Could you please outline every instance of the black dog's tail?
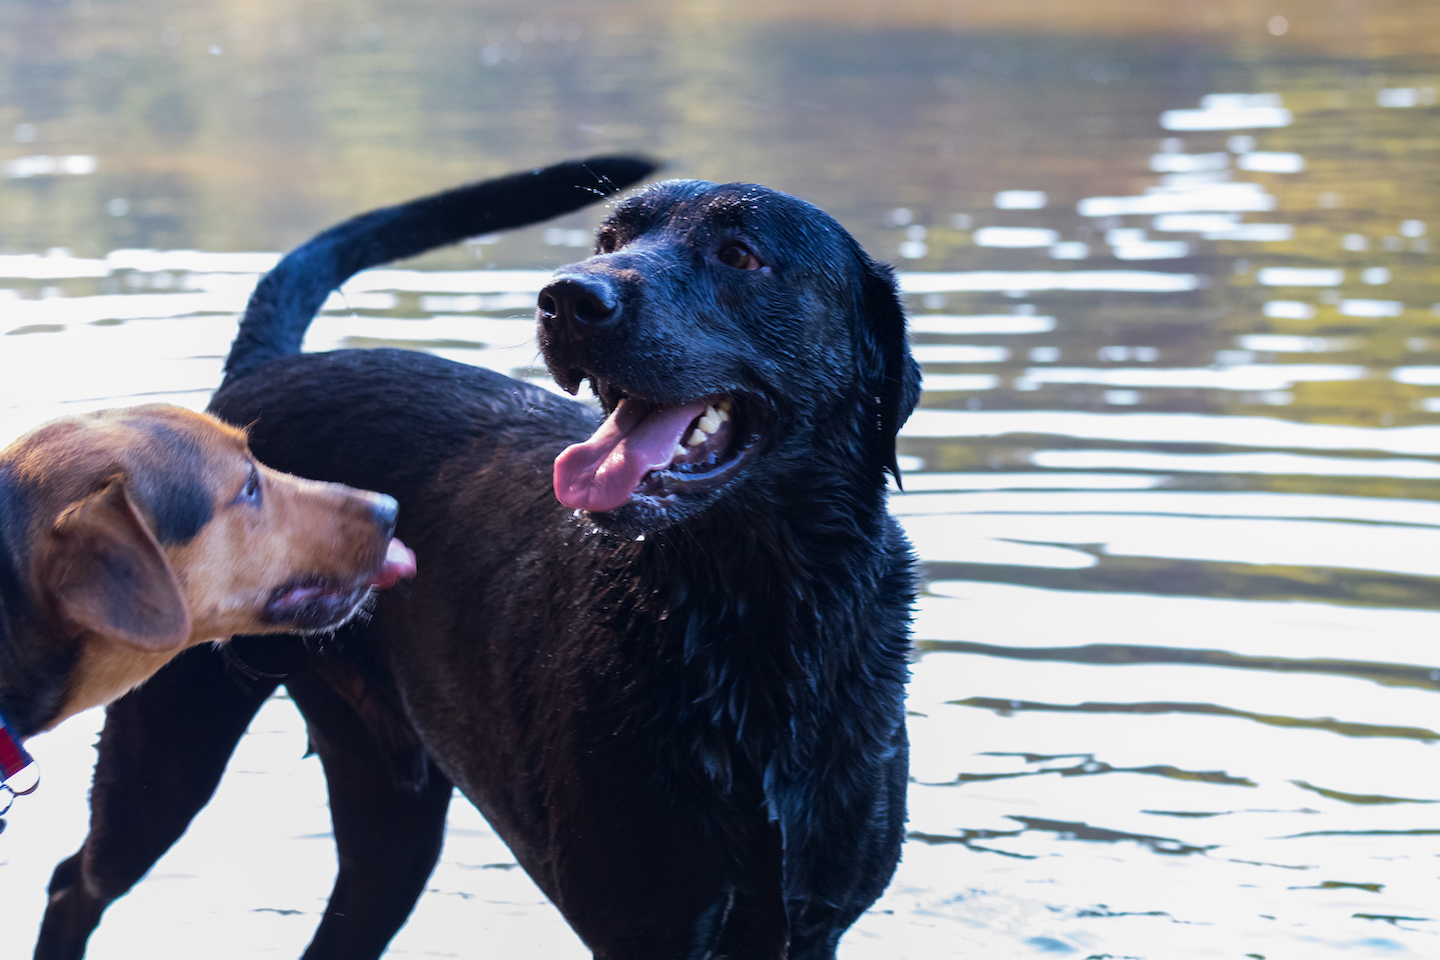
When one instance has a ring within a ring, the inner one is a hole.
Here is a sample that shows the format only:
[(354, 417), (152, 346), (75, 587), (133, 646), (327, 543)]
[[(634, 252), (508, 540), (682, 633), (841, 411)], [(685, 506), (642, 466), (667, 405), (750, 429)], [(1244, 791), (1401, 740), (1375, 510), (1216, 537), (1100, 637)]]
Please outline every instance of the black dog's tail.
[(366, 268), (410, 256), (469, 237), (539, 222), (583, 207), (640, 180), (658, 168), (656, 163), (640, 157), (607, 156), (569, 162), (468, 185), (399, 205), (364, 213), (321, 233), (285, 256), (258, 284), (249, 301), (225, 365), (225, 383), (243, 377), (273, 359), (299, 353), (306, 330), (330, 293), (348, 278)]

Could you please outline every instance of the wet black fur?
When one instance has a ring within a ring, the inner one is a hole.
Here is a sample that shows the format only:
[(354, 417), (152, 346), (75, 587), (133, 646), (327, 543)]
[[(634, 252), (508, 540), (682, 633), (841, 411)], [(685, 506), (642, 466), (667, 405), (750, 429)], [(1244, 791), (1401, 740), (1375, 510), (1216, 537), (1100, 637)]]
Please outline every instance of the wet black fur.
[[(550, 330), (545, 341), (551, 368), (597, 376), (656, 401), (743, 390), (769, 404), (759, 451), (725, 487), (674, 505), (578, 517), (555, 501), (550, 482), (553, 457), (596, 427), (592, 410), (499, 375), (412, 352), (381, 350), (286, 356), (253, 366), (238, 340), (228, 380), (212, 406), (221, 417), (250, 424), (254, 453), (275, 468), (387, 492), (402, 503), (398, 535), (417, 552), (420, 576), (382, 596), (369, 623), (345, 627), (333, 653), (285, 663), (286, 682), (306, 718), (329, 780), (341, 872), (308, 958), (377, 957), (409, 911), (436, 859), (451, 782), (475, 802), (598, 958), (830, 958), (842, 933), (884, 890), (900, 852), (907, 772), (903, 709), (913, 577), (911, 551), (885, 507), (884, 472), (894, 468), (894, 435), (916, 401), (919, 386), (892, 277), (827, 216), (807, 203), (756, 186), (666, 182), (621, 203), (603, 229), (616, 250), (561, 271), (562, 278), (609, 278), (625, 321), (605, 333)], [(105, 904), (133, 884), (206, 801), (245, 722), (279, 678), (255, 680), (238, 696), (218, 655), (198, 647), (111, 709), (102, 743), (91, 838), (56, 871), (38, 958), (76, 957)], [(770, 270), (742, 275), (714, 259), (718, 245), (739, 239), (756, 251)], [(242, 656), (276, 656), (274, 641), (239, 641)]]

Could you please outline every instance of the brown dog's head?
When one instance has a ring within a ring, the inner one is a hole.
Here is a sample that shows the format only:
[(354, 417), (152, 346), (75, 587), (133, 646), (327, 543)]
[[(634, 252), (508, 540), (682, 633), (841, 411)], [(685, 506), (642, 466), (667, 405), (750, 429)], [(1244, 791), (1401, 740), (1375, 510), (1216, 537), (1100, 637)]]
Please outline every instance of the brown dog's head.
[(391, 540), (397, 509), (394, 500), (383, 495), (295, 478), (263, 467), (250, 454), (244, 433), (209, 416), (170, 406), (152, 405), (67, 418), (43, 426), (0, 453), (0, 496), (6, 499), (3, 534), (11, 574), (0, 650), (0, 706), (25, 736), (81, 710), (113, 699), (142, 681), (185, 647), (242, 633), (310, 632), (336, 628), (355, 612), (369, 593), (413, 572), (413, 561)]

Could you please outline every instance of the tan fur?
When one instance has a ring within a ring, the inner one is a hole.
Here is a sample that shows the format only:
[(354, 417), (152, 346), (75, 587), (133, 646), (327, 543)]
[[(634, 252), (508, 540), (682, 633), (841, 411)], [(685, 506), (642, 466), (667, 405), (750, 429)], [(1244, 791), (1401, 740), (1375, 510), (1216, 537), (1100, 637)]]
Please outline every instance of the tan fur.
[[(183, 590), (194, 621), (191, 643), (243, 633), (275, 632), (256, 617), (274, 587), (302, 571), (345, 581), (374, 568), (386, 545), (374, 543), (370, 495), (345, 486), (305, 480), (258, 465), (265, 493), (265, 509), (254, 516), (241, 511), (222, 511), (191, 543), (167, 551)], [(244, 475), (235, 477), (236, 490), (244, 481)], [(307, 531), (304, 537), (295, 536), (297, 530)]]
[(69, 717), (91, 707), (109, 703), (145, 681), (168, 662), (182, 648), (164, 652), (147, 652), (111, 642), (97, 636), (85, 640), (82, 654), (71, 678), (64, 705), (59, 713), (44, 729), (50, 729)]
[[(293, 629), (266, 619), (266, 606), (277, 589), (303, 578), (361, 591), (384, 559), (390, 530), (378, 530), (375, 511), (379, 495), (339, 485), (304, 480), (260, 466), (250, 453), (244, 432), (204, 414), (158, 404), (57, 421), (41, 427), (0, 453), (0, 462), (31, 494), (29, 588), (49, 618), (57, 643), (79, 643), (59, 713), (45, 725), (47, 729), (79, 711), (110, 701), (142, 682), (184, 648), (241, 633), (274, 633)], [(153, 534), (156, 506), (139, 502), (127, 477), (165, 469), (176, 449), (157, 439), (152, 426), (158, 422), (192, 442), (200, 450), (200, 470), (213, 496), (211, 520), (188, 542), (160, 547)], [(125, 592), (97, 593), (92, 586), (117, 564), (94, 561), (92, 555), (110, 550), (126, 562)], [(238, 499), (253, 471), (259, 471), (260, 505)], [(112, 611), (116, 595), (128, 605), (121, 627)], [(172, 610), (176, 586), (184, 609)]]

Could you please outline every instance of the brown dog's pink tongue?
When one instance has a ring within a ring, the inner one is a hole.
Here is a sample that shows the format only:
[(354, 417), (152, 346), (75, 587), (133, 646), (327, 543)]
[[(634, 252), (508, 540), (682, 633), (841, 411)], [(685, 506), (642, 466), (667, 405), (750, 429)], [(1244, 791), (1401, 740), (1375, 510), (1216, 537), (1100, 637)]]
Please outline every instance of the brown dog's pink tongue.
[(597, 512), (613, 510), (627, 501), (647, 472), (668, 466), (690, 423), (704, 412), (707, 402), (701, 400), (679, 405), (656, 406), (633, 398), (625, 398), (588, 441), (569, 446), (555, 459), (553, 481), (556, 498), (567, 507)]
[(392, 538), (388, 544), (386, 556), (380, 569), (370, 579), (368, 585), (376, 589), (386, 589), (402, 579), (413, 577), (417, 570), (415, 555), (400, 540)]

